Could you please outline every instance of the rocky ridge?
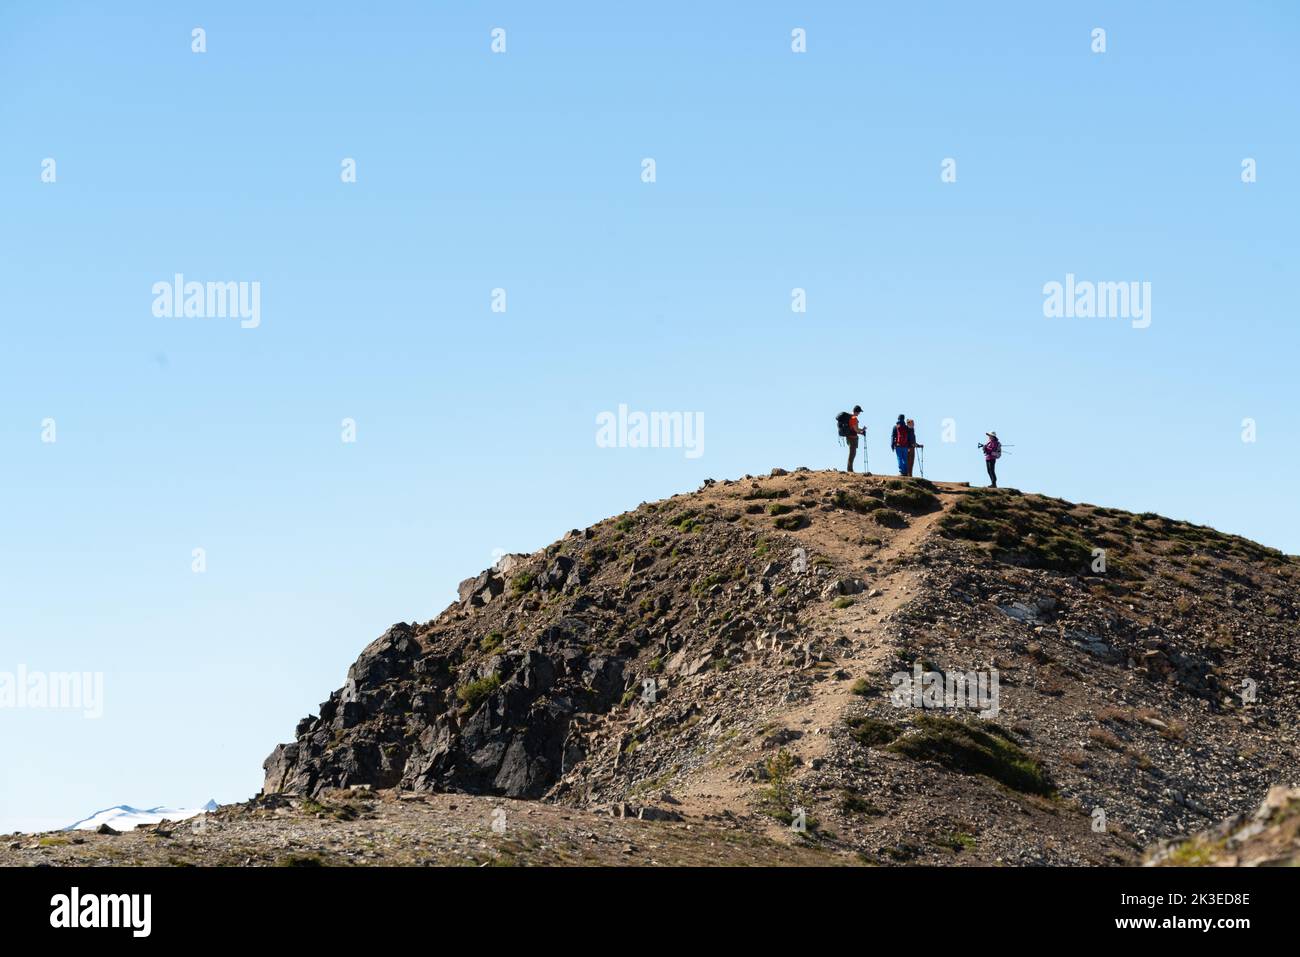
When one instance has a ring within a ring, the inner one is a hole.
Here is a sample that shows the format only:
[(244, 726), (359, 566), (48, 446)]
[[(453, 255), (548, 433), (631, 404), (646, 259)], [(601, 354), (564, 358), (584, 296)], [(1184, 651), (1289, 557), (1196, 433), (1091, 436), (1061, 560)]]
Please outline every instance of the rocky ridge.
[[(364, 649), (342, 686), (267, 759), (265, 792), (302, 800), (353, 787), (530, 799), (624, 817), (705, 822), (874, 862), (1129, 863), (1149, 844), (1256, 805), (1273, 783), (1296, 784), (1297, 560), (1201, 526), (1001, 489), (777, 469), (767, 477), (708, 483), (697, 492), (643, 505), (527, 556), (513, 555), (459, 586), (459, 600), (430, 621), (396, 624)], [(899, 707), (898, 677), (917, 674), (997, 676), (997, 714), (982, 719), (973, 709)]]

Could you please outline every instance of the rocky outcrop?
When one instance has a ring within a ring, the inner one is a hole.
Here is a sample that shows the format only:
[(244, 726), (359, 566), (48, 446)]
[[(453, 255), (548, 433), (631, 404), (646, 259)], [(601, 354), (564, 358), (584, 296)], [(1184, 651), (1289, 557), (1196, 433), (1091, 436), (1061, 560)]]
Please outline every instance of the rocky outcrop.
[(1162, 841), (1149, 851), (1145, 862), (1147, 866), (1274, 866), (1291, 867), (1300, 866), (1300, 789), (1278, 786), (1271, 789), (1259, 807), (1251, 813), (1239, 813), (1228, 818), (1212, 829), (1186, 838)]
[[(417, 790), (462, 790), (518, 797), (538, 797), (563, 771), (565, 758), (576, 760), (569, 732), (574, 716), (581, 711), (605, 711), (623, 691), (622, 659), (614, 656), (592, 655), (564, 641), (581, 635), (580, 622), (548, 628), (544, 638), (555, 646), (549, 653), (536, 649), (492, 655), (473, 672), (456, 697), (450, 658), (427, 651), (410, 624), (396, 624), (368, 647), (349, 671), (345, 685), (321, 705), (320, 715), (299, 722), (296, 742), (277, 746), (264, 764), (266, 792), (316, 793), (324, 788), (344, 788), (359, 784)], [(473, 607), (473, 592), (464, 600)]]

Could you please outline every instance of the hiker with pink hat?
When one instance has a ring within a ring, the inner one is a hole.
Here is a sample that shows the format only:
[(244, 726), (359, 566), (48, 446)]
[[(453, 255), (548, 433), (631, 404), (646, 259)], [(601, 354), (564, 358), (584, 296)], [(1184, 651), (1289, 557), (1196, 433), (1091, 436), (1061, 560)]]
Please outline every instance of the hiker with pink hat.
[(1002, 446), (995, 432), (986, 432), (987, 442), (977, 444), (984, 452), (987, 471), (993, 488), (997, 488), (996, 462), (1002, 453)]

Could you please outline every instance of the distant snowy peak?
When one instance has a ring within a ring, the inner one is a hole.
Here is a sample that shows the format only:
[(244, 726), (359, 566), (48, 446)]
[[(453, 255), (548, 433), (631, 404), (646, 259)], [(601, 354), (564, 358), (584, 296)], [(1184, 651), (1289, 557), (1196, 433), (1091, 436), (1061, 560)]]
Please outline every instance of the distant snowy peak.
[(126, 805), (121, 805), (99, 811), (88, 817), (67, 826), (62, 830), (95, 830), (105, 824), (120, 832), (128, 831), (138, 826), (158, 823), (163, 820), (180, 821), (205, 813), (217, 810), (218, 806), (214, 800), (210, 800), (199, 808), (176, 808), (159, 806), (145, 809), (139, 809)]

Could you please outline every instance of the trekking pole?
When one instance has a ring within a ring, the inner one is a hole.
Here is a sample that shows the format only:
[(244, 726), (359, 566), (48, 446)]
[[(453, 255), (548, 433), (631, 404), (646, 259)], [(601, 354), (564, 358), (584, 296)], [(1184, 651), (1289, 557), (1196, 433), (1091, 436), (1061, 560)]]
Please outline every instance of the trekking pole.
[(925, 476), (924, 465), (924, 446), (921, 446), (919, 450), (920, 460), (919, 464), (920, 464), (921, 477), (924, 478)]

